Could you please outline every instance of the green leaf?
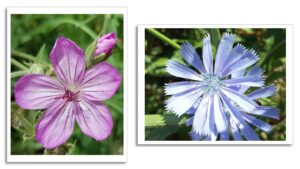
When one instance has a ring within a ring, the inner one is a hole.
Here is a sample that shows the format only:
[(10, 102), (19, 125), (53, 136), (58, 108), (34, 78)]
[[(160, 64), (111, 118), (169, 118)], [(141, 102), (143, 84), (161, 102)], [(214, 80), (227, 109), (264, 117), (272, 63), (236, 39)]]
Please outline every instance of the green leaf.
[(44, 43), (39, 50), (36, 56), (37, 60), (37, 62), (42, 62), (40, 63), (45, 62), (47, 62), (45, 63), (49, 62), (49, 58), (48, 54), (47, 54), (45, 49), (46, 45), (45, 43)]
[(181, 126), (185, 125), (187, 118), (186, 116), (183, 116), (179, 118), (174, 114), (163, 114), (159, 115), (155, 114), (156, 115), (145, 115), (145, 134), (146, 140), (163, 140), (167, 137), (177, 132)]

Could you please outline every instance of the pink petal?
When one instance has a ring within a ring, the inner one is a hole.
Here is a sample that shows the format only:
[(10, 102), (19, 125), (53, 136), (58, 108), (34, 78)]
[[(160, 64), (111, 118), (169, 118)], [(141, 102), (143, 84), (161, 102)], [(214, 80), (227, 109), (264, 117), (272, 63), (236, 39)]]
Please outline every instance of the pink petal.
[(76, 107), (74, 102), (66, 102), (62, 100), (59, 100), (54, 104), (47, 110), (39, 121), (36, 127), (36, 138), (45, 148), (49, 149), (56, 148), (56, 147), (65, 143), (71, 135), (73, 131), (75, 122), (75, 109)]
[(89, 70), (86, 73), (80, 86), (80, 95), (85, 98), (89, 100), (105, 100), (110, 98), (114, 95), (118, 88), (120, 84), (121, 80), (121, 76), (117, 69), (115, 68), (111, 65), (105, 62), (101, 62), (93, 67)]
[(85, 56), (83, 51), (72, 41), (64, 37), (58, 37), (56, 41), (54, 46), (50, 54), (50, 58), (55, 72), (58, 78), (63, 82), (68, 85), (77, 85), (78, 81), (80, 81), (84, 74), (85, 70)]
[(78, 111), (77, 109), (76, 119), (81, 130), (84, 134), (93, 138), (98, 141), (106, 139), (111, 133), (113, 125), (112, 115), (111, 114), (108, 109), (103, 103), (99, 101), (94, 101), (82, 100), (79, 102), (77, 102), (78, 106), (77, 105)]
[(14, 94), (16, 102), (19, 106), (25, 109), (43, 109), (48, 107), (52, 104), (59, 98), (63, 97), (64, 93), (64, 87), (60, 83), (53, 79), (49, 77), (44, 75), (34, 74), (28, 74), (19, 79), (16, 83), (14, 89)]

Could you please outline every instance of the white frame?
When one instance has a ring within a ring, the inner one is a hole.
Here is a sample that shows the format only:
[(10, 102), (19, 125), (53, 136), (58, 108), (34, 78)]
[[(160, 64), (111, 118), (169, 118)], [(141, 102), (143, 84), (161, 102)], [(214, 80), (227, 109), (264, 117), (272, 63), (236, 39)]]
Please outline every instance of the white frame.
[[(127, 99), (128, 79), (127, 46), (127, 7), (61, 7), (8, 7), (7, 10), (7, 52), (6, 69), (7, 77), (6, 96), (7, 116), (6, 135), (7, 139), (6, 146), (6, 160), (8, 163), (13, 162), (74, 162), (78, 163), (83, 162), (91, 162), (95, 163), (102, 162), (108, 163), (117, 162), (127, 162), (127, 110), (128, 110), (127, 106), (128, 104)], [(124, 18), (124, 30), (123, 28), (124, 36), (124, 69), (124, 73), (123, 77), (124, 81), (124, 85), (123, 118), (123, 129), (124, 127), (123, 136), (123, 155), (11, 155), (11, 133), (10, 131), (11, 127), (10, 118), (11, 120), (10, 96), (10, 92), (11, 78), (10, 76), (11, 68), (11, 16), (12, 14), (123, 14)]]
[[(145, 145), (289, 145), (293, 144), (293, 79), (293, 25), (283, 25), (279, 24), (269, 25), (252, 25), (247, 25), (138, 25), (138, 62), (138, 113), (138, 144)], [(286, 86), (286, 139), (285, 141), (146, 141), (145, 138), (145, 76), (144, 72), (145, 68), (145, 28), (286, 28), (286, 77), (287, 81)]]

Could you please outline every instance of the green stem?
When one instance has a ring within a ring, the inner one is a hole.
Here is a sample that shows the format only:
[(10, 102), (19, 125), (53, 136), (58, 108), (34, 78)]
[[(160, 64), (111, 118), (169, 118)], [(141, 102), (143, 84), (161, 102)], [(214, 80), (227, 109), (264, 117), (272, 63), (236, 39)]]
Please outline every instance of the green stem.
[(209, 29), (209, 33), (210, 33), (212, 39), (212, 43), (213, 43), (215, 47), (218, 47), (218, 45), (221, 39), (221, 35), (219, 29)]
[(11, 60), (11, 64), (17, 67), (22, 70), (27, 71), (29, 70), (27, 67), (18, 61), (12, 58)]
[(153, 35), (166, 43), (170, 45), (176, 49), (179, 50), (181, 49), (180, 45), (179, 45), (171, 39), (168, 37), (164, 35), (155, 29), (153, 28), (147, 28), (146, 30)]
[(11, 78), (14, 78), (22, 76), (29, 73), (28, 71), (15, 71), (17, 72), (12, 72), (11, 74)]
[(104, 17), (103, 27), (102, 28), (101, 33), (104, 34), (106, 33), (106, 29), (109, 21), (111, 17), (111, 15), (110, 14), (106, 14)]
[(12, 56), (14, 56), (24, 59), (28, 60), (33, 61), (36, 59), (34, 56), (21, 52), (20, 51), (12, 50)]

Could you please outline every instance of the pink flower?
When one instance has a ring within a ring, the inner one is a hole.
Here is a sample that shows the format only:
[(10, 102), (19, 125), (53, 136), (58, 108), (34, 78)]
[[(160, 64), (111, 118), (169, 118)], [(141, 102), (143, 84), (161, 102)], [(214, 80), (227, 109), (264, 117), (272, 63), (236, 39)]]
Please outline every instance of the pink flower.
[(112, 50), (116, 44), (116, 34), (113, 32), (106, 34), (101, 37), (97, 39), (96, 50), (95, 48), (94, 56), (97, 56), (101, 54), (105, 54), (105, 58), (106, 58), (111, 54)]
[(82, 132), (88, 136), (93, 138), (98, 141), (106, 139), (111, 133), (113, 125), (112, 115), (102, 101), (109, 99), (116, 93), (121, 81), (121, 76), (117, 69), (108, 63), (102, 62), (94, 66), (90, 70), (85, 70), (85, 66), (86, 62), (84, 52), (72, 41), (63, 37), (59, 37), (56, 42), (51, 52), (50, 57), (57, 80), (48, 76), (40, 74), (28, 74), (19, 79), (15, 85), (14, 91), (16, 103), (21, 107), (25, 109), (47, 109), (39, 120), (36, 126), (36, 140), (46, 148), (51, 149), (56, 147), (65, 143), (71, 135), (74, 129), (75, 121), (77, 122)]

